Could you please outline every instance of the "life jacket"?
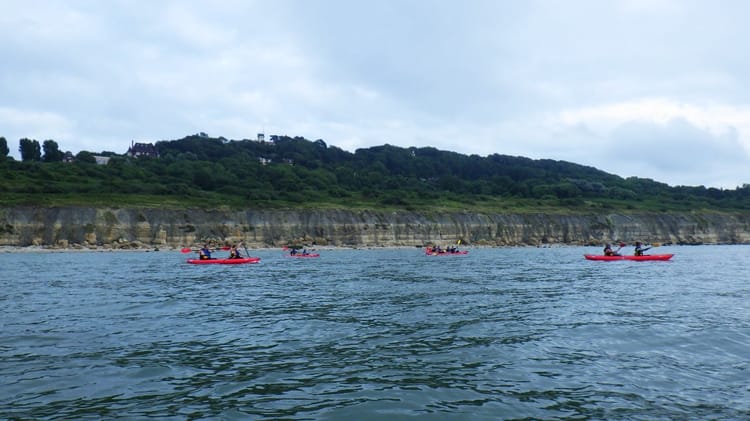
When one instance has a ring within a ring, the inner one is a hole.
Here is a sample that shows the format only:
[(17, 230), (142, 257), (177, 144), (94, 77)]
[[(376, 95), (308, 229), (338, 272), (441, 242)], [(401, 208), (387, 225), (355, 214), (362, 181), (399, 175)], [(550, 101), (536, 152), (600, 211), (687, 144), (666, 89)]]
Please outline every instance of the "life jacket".
[(205, 248), (199, 250), (199, 259), (202, 260), (206, 260), (211, 258), (211, 254), (209, 250)]

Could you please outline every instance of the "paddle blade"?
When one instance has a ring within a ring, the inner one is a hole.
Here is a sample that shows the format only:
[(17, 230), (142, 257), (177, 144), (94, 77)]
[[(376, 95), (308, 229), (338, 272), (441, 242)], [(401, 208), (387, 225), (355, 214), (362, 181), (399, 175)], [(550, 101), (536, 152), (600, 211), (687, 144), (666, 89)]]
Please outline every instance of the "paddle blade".
[(190, 248), (185, 247), (187, 248), (182, 248), (181, 251), (183, 253), (189, 253), (194, 251)]
[(232, 248), (228, 246), (225, 246), (221, 247), (221, 249), (222, 250), (226, 251), (231, 249)]

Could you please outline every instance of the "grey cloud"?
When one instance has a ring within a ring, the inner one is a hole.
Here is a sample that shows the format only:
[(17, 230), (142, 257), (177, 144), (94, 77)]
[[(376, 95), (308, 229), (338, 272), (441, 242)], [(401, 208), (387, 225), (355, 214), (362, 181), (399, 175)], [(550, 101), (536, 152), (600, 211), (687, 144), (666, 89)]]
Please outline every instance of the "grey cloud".
[(728, 128), (726, 133), (715, 134), (695, 126), (682, 119), (675, 119), (664, 125), (648, 123), (630, 122), (619, 126), (611, 135), (605, 154), (607, 161), (616, 163), (616, 167), (624, 174), (639, 175), (635, 172), (626, 170), (630, 168), (640, 171), (650, 168), (652, 172), (670, 180), (672, 184), (679, 184), (673, 180), (686, 180), (682, 183), (720, 185), (727, 187), (734, 187), (726, 177), (730, 174), (750, 167), (750, 158), (738, 139), (738, 131), (734, 128)]
[[(124, 151), (132, 140), (172, 139), (199, 131), (230, 138), (247, 138), (262, 130), (317, 139), (352, 149), (390, 142), (402, 146), (429, 145), (464, 153), (507, 153), (538, 158), (565, 159), (632, 176), (631, 170), (672, 183), (695, 182), (708, 185), (719, 180), (747, 181), (735, 140), (750, 137), (741, 126), (724, 137), (676, 124), (666, 128), (623, 125), (612, 135), (551, 127), (544, 117), (566, 109), (586, 108), (650, 97), (666, 98), (681, 103), (715, 103), (747, 108), (748, 86), (744, 81), (750, 62), (747, 55), (738, 54), (738, 45), (750, 32), (743, 20), (750, 8), (745, 2), (726, 1), (718, 5), (676, 1), (672, 7), (633, 8), (634, 3), (580, 0), (561, 4), (546, 2), (391, 0), (365, 3), (340, 0), (252, 2), (243, 1), (83, 2), (6, 2), (0, 21), (0, 54), (5, 58), (0, 70), (0, 134), (12, 142), (24, 136), (55, 138), (64, 150), (97, 149)], [(644, 142), (658, 149), (657, 157), (607, 147)], [(701, 174), (682, 170), (689, 162), (724, 163), (725, 170), (706, 168)], [(34, 115), (55, 115), (65, 129), (53, 134), (55, 126), (34, 119)], [(709, 152), (699, 145), (713, 145)]]

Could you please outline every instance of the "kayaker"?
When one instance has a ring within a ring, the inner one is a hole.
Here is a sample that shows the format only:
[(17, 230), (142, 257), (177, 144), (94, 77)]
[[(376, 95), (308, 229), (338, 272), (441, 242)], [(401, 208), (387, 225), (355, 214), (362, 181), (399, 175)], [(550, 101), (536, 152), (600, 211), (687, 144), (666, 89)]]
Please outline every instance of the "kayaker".
[(208, 244), (204, 244), (203, 248), (200, 249), (198, 253), (199, 253), (199, 259), (202, 260), (206, 260), (211, 259), (211, 252), (209, 247)]
[(617, 251), (613, 251), (611, 245), (612, 244), (607, 243), (604, 248), (603, 252), (605, 256), (619, 256), (619, 248)]
[(229, 259), (238, 259), (242, 258), (242, 257), (236, 247), (236, 245), (232, 245), (230, 249)]
[(649, 247), (643, 248), (641, 242), (636, 242), (635, 247), (634, 255), (637, 256), (643, 256), (643, 252), (648, 250), (652, 247)]
[(296, 248), (292, 248), (290, 252), (290, 256), (291, 255), (293, 256), (297, 254), (297, 250)]

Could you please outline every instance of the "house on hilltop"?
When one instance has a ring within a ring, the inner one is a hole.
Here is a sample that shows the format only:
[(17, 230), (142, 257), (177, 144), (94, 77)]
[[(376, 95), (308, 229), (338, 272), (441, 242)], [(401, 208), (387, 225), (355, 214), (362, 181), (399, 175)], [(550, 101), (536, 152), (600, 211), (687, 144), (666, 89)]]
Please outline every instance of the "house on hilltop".
[(95, 155), (93, 156), (97, 165), (107, 165), (109, 162), (111, 157), (107, 156)]
[(159, 155), (155, 145), (148, 143), (137, 143), (132, 140), (131, 146), (126, 153), (127, 156), (136, 157), (146, 156), (147, 157), (158, 157)]

